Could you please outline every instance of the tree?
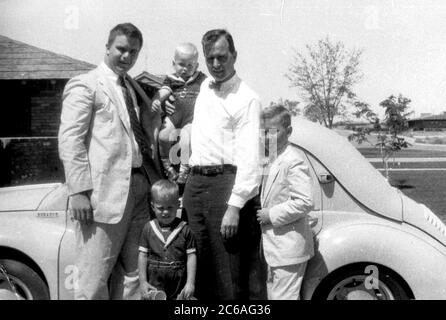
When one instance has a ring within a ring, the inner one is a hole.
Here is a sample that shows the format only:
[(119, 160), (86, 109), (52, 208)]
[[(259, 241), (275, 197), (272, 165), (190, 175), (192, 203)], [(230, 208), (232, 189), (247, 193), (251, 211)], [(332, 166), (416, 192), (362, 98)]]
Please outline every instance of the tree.
[(304, 117), (305, 117), (311, 121), (315, 122), (319, 122), (319, 124), (324, 124), (323, 119), (321, 116), (321, 112), (319, 108), (315, 105), (313, 104), (309, 104), (304, 108), (303, 113)]
[(354, 104), (357, 100), (353, 88), (362, 78), (362, 74), (359, 69), (361, 50), (347, 50), (342, 42), (331, 42), (327, 36), (325, 39), (321, 40), (314, 46), (306, 45), (306, 54), (300, 52), (296, 50), (294, 60), (285, 76), (291, 81), (291, 86), (296, 87), (302, 92), (308, 104), (305, 113), (309, 115), (311, 119), (316, 120), (328, 127), (332, 128), (334, 116), (345, 114), (347, 106)]
[(270, 102), (270, 106), (277, 105), (282, 105), (289, 110), (292, 116), (300, 115), (301, 111), (298, 107), (298, 106), (300, 102), (286, 99), (287, 100), (283, 100), (282, 98), (279, 98), (278, 102)]
[(413, 112), (408, 112), (410, 99), (404, 97), (400, 94), (397, 99), (393, 94), (378, 105), (385, 108), (385, 116), (383, 121), (381, 122), (375, 113), (371, 110), (369, 105), (365, 103), (356, 103), (357, 112), (355, 114), (358, 118), (365, 117), (369, 122), (373, 124), (373, 128), (355, 128), (355, 132), (347, 138), (351, 141), (356, 141), (360, 144), (364, 142), (368, 142), (372, 144), (367, 138), (376, 130), (377, 143), (373, 146), (379, 148), (381, 157), (385, 168), (385, 177), (389, 179), (388, 166), (388, 162), (389, 158), (399, 151), (410, 146), (404, 137), (399, 136), (402, 132), (406, 130), (408, 117)]

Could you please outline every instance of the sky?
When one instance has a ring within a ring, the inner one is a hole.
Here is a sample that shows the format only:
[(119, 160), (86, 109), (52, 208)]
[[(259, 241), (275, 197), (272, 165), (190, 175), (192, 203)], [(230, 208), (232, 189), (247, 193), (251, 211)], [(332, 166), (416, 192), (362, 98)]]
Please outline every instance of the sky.
[(296, 88), (291, 88), (289, 80), (284, 76), (293, 60), (294, 50), (303, 50), (306, 44), (313, 44), (327, 36), (334, 41), (342, 41), (348, 49), (363, 49), (360, 66), (364, 78), (355, 88), (358, 96), (381, 115), (383, 110), (378, 104), (392, 94), (401, 94), (411, 99), (411, 109), (416, 117), (421, 113), (441, 113), (446, 110), (446, 2), (439, 0), (434, 1), (396, 0), (355, 1), (339, 0), (244, 0), (77, 0), (0, 0), (0, 34), (41, 48), (99, 65), (103, 58), (109, 30), (118, 23), (132, 22), (143, 32), (144, 42), (138, 61), (130, 73), (133, 77), (144, 70), (156, 74), (172, 73), (171, 63), (175, 46), (182, 42), (192, 42), (198, 46), (200, 54), (199, 60), (201, 70), (208, 74), (201, 51), (200, 38), (208, 29), (225, 28), (233, 35), (238, 55), (236, 65), (237, 72), (259, 95), (264, 105), (282, 98), (305, 102)]

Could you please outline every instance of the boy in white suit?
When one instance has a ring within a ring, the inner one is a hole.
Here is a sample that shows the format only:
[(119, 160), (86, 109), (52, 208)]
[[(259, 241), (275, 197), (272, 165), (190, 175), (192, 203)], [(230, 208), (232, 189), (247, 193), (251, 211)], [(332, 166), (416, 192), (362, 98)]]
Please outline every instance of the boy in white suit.
[(262, 113), (264, 129), (266, 130), (266, 137), (265, 144), (269, 162), (264, 171), (262, 184), (261, 199), (262, 209), (257, 211), (257, 219), (261, 225), (262, 231), (262, 242), (265, 259), (268, 265), (267, 287), (268, 299), (273, 300), (299, 300), (300, 290), (307, 262), (314, 255), (312, 232), (308, 222), (307, 215), (313, 208), (313, 197), (312, 182), (308, 167), (303, 160), (304, 156), (300, 150), (287, 141), (292, 132), (290, 112), (283, 106), (275, 105), (264, 109)]

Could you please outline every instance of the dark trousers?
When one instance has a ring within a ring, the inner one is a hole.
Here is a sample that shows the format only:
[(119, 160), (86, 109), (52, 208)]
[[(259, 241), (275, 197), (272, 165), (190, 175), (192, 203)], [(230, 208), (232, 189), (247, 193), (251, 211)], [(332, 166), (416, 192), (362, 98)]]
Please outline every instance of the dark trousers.
[(211, 176), (191, 175), (186, 185), (183, 198), (183, 203), (189, 225), (196, 239), (197, 245), (197, 259), (196, 298), (203, 300), (233, 300), (238, 299), (247, 300), (266, 299), (266, 265), (260, 252), (261, 229), (256, 219), (256, 198), (251, 200), (241, 209), (238, 232), (235, 236), (227, 240), (223, 239), (220, 232), (221, 222), (227, 208), (227, 202), (230, 197), (235, 178), (235, 173), (227, 173)]

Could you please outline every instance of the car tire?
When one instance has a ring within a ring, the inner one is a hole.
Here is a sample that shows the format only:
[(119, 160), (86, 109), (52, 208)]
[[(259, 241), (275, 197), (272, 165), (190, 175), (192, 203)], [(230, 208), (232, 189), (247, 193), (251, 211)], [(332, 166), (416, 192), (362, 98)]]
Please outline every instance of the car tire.
[[(318, 300), (406, 300), (413, 299), (413, 295), (407, 285), (396, 273), (382, 266), (377, 267), (378, 277), (372, 282), (370, 273), (365, 273), (366, 264), (362, 264), (343, 268), (333, 273), (324, 279), (313, 295), (313, 299)], [(366, 280), (368, 285), (369, 289), (366, 288)]]
[[(0, 263), (5, 269), (12, 283), (15, 285), (17, 292), (22, 299), (29, 300), (49, 300), (50, 297), (48, 287), (39, 275), (34, 270), (23, 263), (15, 260), (5, 259), (0, 259)], [(0, 284), (3, 288), (3, 292), (8, 291), (13, 292), (5, 278), (5, 277), (0, 271)]]

